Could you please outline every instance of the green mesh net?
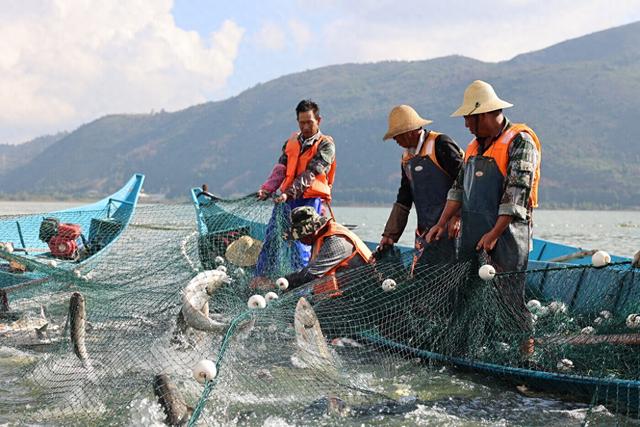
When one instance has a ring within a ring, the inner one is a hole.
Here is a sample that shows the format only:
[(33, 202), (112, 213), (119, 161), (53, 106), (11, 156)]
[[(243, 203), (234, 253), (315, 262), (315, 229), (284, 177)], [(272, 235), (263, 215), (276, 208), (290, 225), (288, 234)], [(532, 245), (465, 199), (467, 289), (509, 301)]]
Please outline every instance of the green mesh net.
[[(602, 268), (531, 262), (528, 271), (499, 273), (491, 281), (478, 278), (479, 259), (446, 264), (419, 264), (412, 270), (412, 250), (392, 250), (373, 263), (337, 274), (341, 297), (313, 292), (320, 280), (295, 289), (280, 290), (275, 283), (281, 276), (301, 268), (300, 256), (293, 243), (281, 238), (289, 223), (289, 208), (249, 197), (233, 200), (199, 197), (195, 220), (192, 205), (158, 205), (138, 207), (130, 223), (97, 256), (69, 261), (3, 250), (4, 268), (13, 261), (27, 268), (25, 273), (2, 271), (9, 306), (0, 325), (1, 375), (0, 423), (61, 425), (159, 425), (163, 423), (201, 425), (262, 425), (271, 423), (339, 425), (401, 425), (421, 423), (495, 424), (508, 412), (516, 424), (580, 423), (595, 420), (628, 422), (640, 413), (640, 332), (638, 271), (623, 263)], [(264, 242), (257, 265), (234, 265), (224, 258), (228, 246), (246, 234)], [(513, 415), (522, 404), (534, 404), (537, 394), (573, 400), (584, 415), (577, 422), (571, 410), (563, 417), (553, 413), (555, 399), (543, 404), (552, 411), (532, 419), (530, 409)], [(526, 307), (512, 292), (524, 282)], [(487, 402), (507, 402), (490, 411), (483, 409)], [(6, 284), (34, 280), (28, 287)], [(516, 384), (529, 398), (514, 394)]]

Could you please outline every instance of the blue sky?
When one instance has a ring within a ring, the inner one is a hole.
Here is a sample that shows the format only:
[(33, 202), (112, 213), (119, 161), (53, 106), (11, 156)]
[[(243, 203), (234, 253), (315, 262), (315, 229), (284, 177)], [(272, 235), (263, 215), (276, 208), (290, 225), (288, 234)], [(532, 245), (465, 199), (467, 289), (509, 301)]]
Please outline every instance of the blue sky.
[(3, 0), (0, 10), (0, 122), (0, 143), (19, 143), (40, 135), (72, 129), (106, 114), (121, 113), (145, 113), (162, 110), (174, 111), (202, 102), (224, 99), (258, 83), (265, 82), (282, 75), (333, 64), (390, 60), (419, 60), (455, 54), (493, 62), (509, 59), (518, 54), (543, 48), (567, 39), (640, 20), (640, 1), (636, 0), (477, 0), (473, 1), (395, 0), (256, 1), (186, 0)]

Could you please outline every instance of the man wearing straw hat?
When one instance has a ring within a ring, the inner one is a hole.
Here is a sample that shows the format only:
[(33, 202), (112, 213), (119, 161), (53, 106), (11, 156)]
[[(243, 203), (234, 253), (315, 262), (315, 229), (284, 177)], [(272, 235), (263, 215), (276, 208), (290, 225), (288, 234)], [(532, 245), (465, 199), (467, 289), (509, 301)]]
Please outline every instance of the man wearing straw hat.
[[(540, 175), (541, 147), (535, 132), (524, 124), (511, 123), (503, 113), (503, 109), (510, 108), (512, 104), (499, 98), (491, 85), (483, 81), (476, 80), (468, 86), (464, 93), (463, 103), (451, 116), (464, 117), (465, 125), (475, 137), (466, 150), (465, 163), (448, 194), (448, 201), (438, 223), (426, 235), (427, 242), (442, 239), (448, 219), (462, 209), (461, 240), (461, 257), (477, 259), (477, 252), (482, 251), (488, 253), (497, 271), (526, 271), (531, 234), (531, 217), (533, 208), (537, 207), (537, 191)], [(524, 274), (519, 274), (499, 282), (499, 287), (505, 304), (513, 308), (522, 329), (528, 330), (530, 326), (530, 315), (524, 303)]]
[[(432, 245), (425, 245), (424, 235), (439, 219), (447, 199), (447, 194), (463, 163), (463, 152), (455, 142), (447, 135), (422, 128), (433, 122), (419, 116), (410, 105), (398, 105), (391, 110), (388, 120), (388, 129), (382, 140), (394, 139), (398, 145), (404, 149), (401, 162), (401, 182), (397, 197), (385, 227), (378, 249), (383, 251), (397, 242), (405, 229), (412, 204), (415, 205), (418, 221), (415, 240), (417, 255), (413, 261), (428, 264), (451, 261), (455, 255), (454, 241), (450, 238), (444, 238)], [(458, 222), (455, 217), (451, 222), (450, 237), (456, 234), (455, 226)]]

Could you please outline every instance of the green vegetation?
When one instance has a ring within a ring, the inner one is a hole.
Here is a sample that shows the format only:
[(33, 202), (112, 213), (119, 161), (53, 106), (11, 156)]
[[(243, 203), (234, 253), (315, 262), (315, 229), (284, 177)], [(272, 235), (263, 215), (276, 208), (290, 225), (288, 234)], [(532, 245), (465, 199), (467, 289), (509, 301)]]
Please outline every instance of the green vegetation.
[(77, 196), (92, 190), (106, 193), (120, 186), (134, 171), (147, 174), (146, 191), (174, 198), (186, 197), (187, 188), (207, 183), (213, 191), (222, 195), (240, 194), (254, 191), (269, 172), (285, 139), (296, 127), (294, 107), (302, 97), (319, 101), (324, 119), (322, 129), (336, 139), (338, 157), (335, 196), (336, 203), (380, 203), (392, 201), (399, 184), (399, 147), (381, 141), (390, 108), (399, 103), (411, 104), (424, 116), (434, 120), (433, 129), (447, 133), (464, 148), (471, 139), (461, 120), (448, 117), (461, 101), (464, 88), (476, 78), (492, 82), (500, 96), (516, 105), (506, 112), (513, 121), (524, 121), (535, 129), (543, 143), (543, 176), (541, 184), (541, 206), (608, 207), (629, 208), (639, 206), (640, 150), (634, 126), (640, 107), (640, 22), (575, 39), (495, 65), (457, 56), (424, 61), (337, 65), (285, 76), (254, 87), (228, 100), (203, 104), (173, 113), (107, 116), (83, 126), (41, 151), (28, 150), (32, 143), (24, 144), (21, 164), (0, 176), (0, 187), (5, 195), (22, 192), (31, 194), (64, 193)]

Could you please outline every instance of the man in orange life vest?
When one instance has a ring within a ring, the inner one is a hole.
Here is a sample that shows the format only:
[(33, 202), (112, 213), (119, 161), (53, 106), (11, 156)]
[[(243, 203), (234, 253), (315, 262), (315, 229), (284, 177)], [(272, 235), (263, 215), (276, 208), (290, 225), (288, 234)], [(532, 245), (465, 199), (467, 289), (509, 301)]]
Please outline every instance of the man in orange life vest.
[[(432, 226), (436, 224), (444, 208), (447, 198), (447, 194), (463, 163), (463, 153), (459, 146), (449, 136), (430, 130), (423, 129), (423, 126), (430, 124), (431, 120), (423, 119), (410, 105), (398, 105), (391, 110), (388, 120), (388, 129), (382, 140), (394, 139), (399, 146), (405, 149), (401, 162), (401, 182), (397, 197), (385, 227), (378, 249), (382, 251), (396, 244), (405, 229), (412, 204), (416, 207), (418, 224), (415, 234), (415, 245), (418, 252), (416, 262), (429, 264), (441, 262), (453, 261), (455, 254), (454, 241), (449, 238), (444, 238), (430, 245), (425, 245), (424, 236)], [(455, 236), (459, 222), (455, 217), (450, 223), (450, 237)]]
[[(274, 167), (269, 177), (258, 191), (258, 199), (265, 200), (279, 190), (280, 194), (273, 200), (277, 203), (286, 202), (290, 209), (302, 206), (312, 206), (319, 214), (322, 209), (322, 203), (329, 203), (331, 199), (331, 192), (335, 171), (335, 144), (331, 137), (322, 133), (319, 127), (322, 120), (318, 105), (310, 100), (303, 100), (296, 106), (296, 116), (300, 131), (294, 132), (284, 144), (281, 155), (278, 162)], [(304, 266), (308, 262), (311, 250), (309, 246), (296, 242)]]
[(327, 296), (337, 296), (341, 294), (339, 285), (334, 274), (346, 269), (365, 265), (373, 262), (372, 253), (361, 239), (348, 229), (331, 218), (321, 216), (310, 206), (302, 206), (294, 209), (291, 213), (291, 228), (288, 237), (312, 246), (312, 254), (309, 264), (301, 270), (285, 276), (289, 283), (288, 290), (296, 288), (321, 277), (325, 277), (329, 280), (319, 282), (313, 289), (314, 294), (323, 294)]
[[(477, 251), (486, 251), (497, 271), (521, 271), (526, 269), (531, 235), (531, 219), (533, 208), (537, 207), (537, 192), (540, 175), (541, 147), (536, 135), (527, 125), (512, 123), (503, 115), (503, 109), (514, 106), (499, 98), (490, 84), (476, 79), (465, 91), (463, 104), (451, 115), (455, 117), (463, 116), (466, 126), (475, 137), (466, 150), (464, 165), (448, 194), (448, 201), (438, 223), (431, 228), (426, 237), (427, 241), (439, 240), (444, 235), (447, 222), (450, 217), (461, 210), (462, 214), (461, 233), (461, 257), (477, 259)], [(530, 316), (524, 304), (524, 275), (516, 275), (520, 277), (501, 287), (501, 294), (506, 303), (516, 310), (520, 327), (530, 329)]]

